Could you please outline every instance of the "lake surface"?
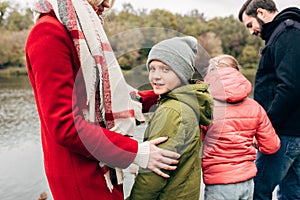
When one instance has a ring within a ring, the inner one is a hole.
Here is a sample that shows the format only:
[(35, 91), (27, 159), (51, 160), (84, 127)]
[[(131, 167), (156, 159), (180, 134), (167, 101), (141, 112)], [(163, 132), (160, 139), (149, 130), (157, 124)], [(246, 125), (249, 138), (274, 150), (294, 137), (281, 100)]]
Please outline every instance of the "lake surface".
[[(40, 136), (40, 125), (32, 89), (27, 76), (13, 77), (6, 78), (0, 76), (0, 161), (0, 200), (17, 200), (21, 199), (28, 200), (37, 200), (39, 196), (42, 192), (46, 192), (49, 200), (53, 199), (51, 195), (47, 181), (44, 172), (42, 150)], [(135, 169), (138, 167), (132, 164), (125, 172), (124, 194), (127, 196), (134, 181), (134, 175), (129, 172), (131, 169)], [(143, 132), (145, 127), (143, 126), (138, 127), (138, 132)], [(136, 139), (141, 140), (141, 138)]]
[[(52, 198), (44, 172), (43, 165), (43, 158), (40, 137), (39, 119), (37, 113), (32, 89), (27, 76), (13, 77), (6, 78), (0, 76), (0, 199), (3, 200), (37, 200), (39, 196), (42, 192), (46, 192), (48, 196), (48, 200), (52, 200)], [(124, 193), (127, 197), (134, 180), (134, 176), (128, 171), (138, 168), (134, 165), (132, 165), (127, 169), (125, 171), (125, 176)], [(139, 126), (137, 132), (142, 133), (146, 126)], [(203, 183), (201, 186), (201, 194), (200, 199), (203, 199)], [(135, 136), (140, 142), (142, 138)], [(276, 195), (274, 191), (273, 199), (276, 199)]]
[(31, 199), (38, 199), (40, 193), (45, 191), (48, 195), (48, 199), (52, 199), (43, 169), (43, 162), (40, 137), (39, 121), (33, 95), (29, 81), (27, 76), (22, 76), (18, 77), (0, 77), (0, 160), (0, 200)]

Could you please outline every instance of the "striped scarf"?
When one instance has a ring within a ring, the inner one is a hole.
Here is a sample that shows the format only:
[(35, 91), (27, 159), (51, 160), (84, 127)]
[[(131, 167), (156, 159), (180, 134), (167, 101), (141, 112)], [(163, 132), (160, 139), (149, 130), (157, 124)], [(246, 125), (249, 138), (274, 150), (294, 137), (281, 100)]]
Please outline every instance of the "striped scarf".
[[(119, 65), (110, 45), (102, 24), (102, 18), (96, 14), (91, 5), (85, 0), (36, 0), (35, 5), (33, 10), (35, 14), (36, 21), (41, 13), (47, 13), (54, 11), (58, 19), (66, 28), (70, 34), (77, 51), (80, 60), (87, 96), (87, 102), (88, 108), (86, 120), (94, 123), (100, 119), (107, 129), (125, 135), (125, 134), (132, 135), (135, 130), (135, 117), (133, 105), (130, 96), (130, 86), (126, 83)], [(112, 192), (113, 186), (110, 176), (110, 170), (106, 170), (106, 165), (100, 162), (100, 167), (104, 169), (107, 186)], [(116, 169), (117, 181), (118, 184), (123, 183), (123, 175), (121, 169)], [(95, 102), (97, 98), (101, 102)], [(99, 106), (94, 106), (98, 104)]]

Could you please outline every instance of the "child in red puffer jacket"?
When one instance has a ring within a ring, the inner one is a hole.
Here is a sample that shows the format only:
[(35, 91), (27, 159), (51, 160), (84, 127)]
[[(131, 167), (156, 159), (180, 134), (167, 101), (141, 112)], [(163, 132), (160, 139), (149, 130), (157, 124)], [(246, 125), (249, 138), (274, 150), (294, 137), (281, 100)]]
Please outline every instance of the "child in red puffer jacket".
[[(214, 199), (223, 200), (230, 199), (234, 200), (243, 199), (252, 199), (253, 195), (253, 177), (257, 174), (257, 169), (255, 165), (256, 153), (257, 151), (254, 146), (256, 145), (259, 151), (266, 154), (273, 154), (280, 148), (280, 140), (275, 131), (265, 111), (257, 102), (252, 99), (248, 98), (252, 88), (251, 84), (239, 71), (239, 65), (236, 59), (229, 55), (221, 55), (211, 59), (205, 81), (210, 84), (209, 89), (214, 99), (214, 122), (207, 127), (206, 134), (203, 145), (203, 155), (202, 160), (203, 180), (205, 184), (205, 199), (210, 200)], [(253, 144), (257, 139), (257, 144)]]

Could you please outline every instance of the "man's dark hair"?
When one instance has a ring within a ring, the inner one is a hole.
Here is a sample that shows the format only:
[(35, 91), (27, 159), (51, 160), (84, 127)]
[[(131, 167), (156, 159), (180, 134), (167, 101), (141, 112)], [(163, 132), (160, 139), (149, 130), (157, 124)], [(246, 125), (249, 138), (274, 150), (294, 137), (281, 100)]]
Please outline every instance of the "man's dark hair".
[(256, 17), (257, 15), (257, 9), (260, 8), (264, 9), (272, 13), (278, 11), (275, 2), (272, 0), (247, 0), (243, 5), (240, 10), (239, 13), (238, 17), (241, 22), (242, 22), (242, 16), (244, 12), (246, 15)]

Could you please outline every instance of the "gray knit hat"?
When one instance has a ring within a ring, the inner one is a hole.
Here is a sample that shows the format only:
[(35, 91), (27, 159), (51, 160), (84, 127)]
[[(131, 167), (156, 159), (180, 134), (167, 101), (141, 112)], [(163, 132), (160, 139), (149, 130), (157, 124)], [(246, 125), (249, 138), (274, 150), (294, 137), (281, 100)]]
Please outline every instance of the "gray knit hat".
[(191, 36), (186, 36), (182, 37), (175, 37), (168, 39), (162, 41), (153, 46), (149, 53), (148, 58), (146, 65), (149, 71), (149, 65), (151, 61), (156, 60), (160, 61), (164, 63), (170, 67), (184, 83), (191, 79), (194, 73), (195, 58), (198, 50), (198, 46), (197, 39)]

